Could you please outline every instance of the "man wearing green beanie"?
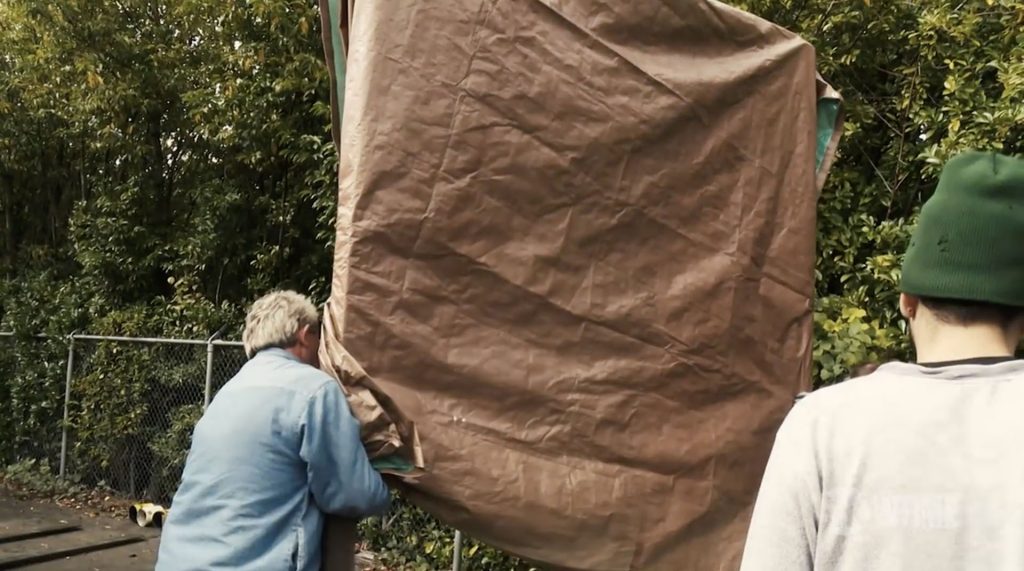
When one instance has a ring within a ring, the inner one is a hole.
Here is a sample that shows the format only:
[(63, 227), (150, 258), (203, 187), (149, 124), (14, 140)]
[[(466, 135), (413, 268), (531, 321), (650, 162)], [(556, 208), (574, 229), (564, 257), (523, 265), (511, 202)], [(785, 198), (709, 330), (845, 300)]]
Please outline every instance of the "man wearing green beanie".
[(741, 571), (866, 570), (940, 571), (944, 570), (1024, 570), (1024, 361), (1013, 358), (1024, 335), (1024, 160), (992, 153), (970, 152), (955, 157), (944, 167), (936, 192), (923, 209), (904, 262), (900, 311), (909, 323), (918, 363), (887, 363), (868, 375), (811, 393), (796, 404), (778, 432), (756, 504), (744, 554)]

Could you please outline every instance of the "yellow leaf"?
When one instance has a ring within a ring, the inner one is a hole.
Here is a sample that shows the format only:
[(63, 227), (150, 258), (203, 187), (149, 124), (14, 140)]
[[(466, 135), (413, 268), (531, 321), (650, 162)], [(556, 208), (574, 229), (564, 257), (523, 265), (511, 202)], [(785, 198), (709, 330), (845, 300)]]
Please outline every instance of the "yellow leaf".
[(867, 316), (866, 310), (856, 307), (847, 307), (842, 310), (842, 315), (844, 319), (851, 320), (859, 319)]
[(102, 78), (98, 75), (92, 71), (88, 71), (86, 75), (86, 81), (87, 85), (91, 88), (95, 88), (103, 84)]

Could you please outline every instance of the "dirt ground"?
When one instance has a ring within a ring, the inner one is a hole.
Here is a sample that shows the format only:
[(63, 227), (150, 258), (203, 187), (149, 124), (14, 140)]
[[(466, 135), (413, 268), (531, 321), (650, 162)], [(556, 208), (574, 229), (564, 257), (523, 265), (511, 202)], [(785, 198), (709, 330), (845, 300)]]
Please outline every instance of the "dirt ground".
[[(154, 568), (159, 538), (158, 530), (143, 529), (128, 521), (126, 513), (123, 520), (101, 514), (97, 515), (68, 508), (63, 508), (50, 503), (17, 499), (9, 492), (0, 487), (0, 568), (7, 568), (10, 561), (27, 555), (51, 553), (59, 550), (79, 548), (119, 539), (139, 537), (140, 542), (16, 568), (34, 571), (150, 571)], [(19, 541), (3, 541), (4, 537), (31, 532), (41, 529), (78, 524), (82, 530)]]

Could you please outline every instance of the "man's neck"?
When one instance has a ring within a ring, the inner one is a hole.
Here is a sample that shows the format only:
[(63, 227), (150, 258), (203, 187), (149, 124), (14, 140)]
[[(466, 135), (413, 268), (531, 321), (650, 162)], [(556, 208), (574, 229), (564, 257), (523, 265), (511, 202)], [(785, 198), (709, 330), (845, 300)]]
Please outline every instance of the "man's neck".
[(984, 325), (961, 327), (941, 327), (933, 330), (915, 340), (918, 362), (923, 363), (954, 361), (987, 357), (1012, 357), (1017, 346), (1007, 339), (1005, 333), (998, 328)]

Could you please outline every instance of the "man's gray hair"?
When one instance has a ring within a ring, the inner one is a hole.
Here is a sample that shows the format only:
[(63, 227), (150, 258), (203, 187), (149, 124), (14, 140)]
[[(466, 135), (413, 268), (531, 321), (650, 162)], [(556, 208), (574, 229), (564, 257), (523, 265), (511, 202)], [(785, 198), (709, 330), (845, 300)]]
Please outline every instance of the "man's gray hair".
[(299, 330), (304, 326), (318, 327), (319, 323), (319, 313), (309, 298), (294, 291), (275, 291), (260, 298), (251, 307), (246, 317), (243, 335), (243, 344), (246, 354), (250, 358), (260, 351), (272, 347), (287, 348), (295, 344)]

